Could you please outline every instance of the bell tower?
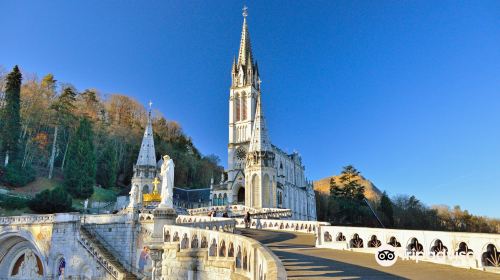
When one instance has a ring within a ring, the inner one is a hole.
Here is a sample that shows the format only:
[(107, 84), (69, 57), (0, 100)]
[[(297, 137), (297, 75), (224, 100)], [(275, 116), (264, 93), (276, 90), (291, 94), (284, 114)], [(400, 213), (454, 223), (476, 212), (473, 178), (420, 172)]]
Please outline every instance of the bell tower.
[(229, 102), (229, 133), (228, 156), (228, 179), (233, 181), (238, 170), (244, 170), (252, 132), (255, 115), (257, 100), (260, 93), (260, 81), (257, 63), (253, 58), (249, 33), (247, 23), (247, 8), (243, 7), (243, 23), (238, 58), (233, 60), (231, 75), (232, 79), (231, 82)]

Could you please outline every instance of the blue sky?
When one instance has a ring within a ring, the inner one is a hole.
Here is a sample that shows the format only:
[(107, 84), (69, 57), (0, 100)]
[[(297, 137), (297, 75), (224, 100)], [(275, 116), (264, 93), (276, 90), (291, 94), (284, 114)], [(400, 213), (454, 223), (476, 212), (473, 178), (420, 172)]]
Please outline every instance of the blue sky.
[[(380, 188), (392, 194), (414, 194), (427, 204), (460, 205), (474, 213), (500, 217), (500, 1), (245, 1), (250, 10), (248, 19), (254, 56), (258, 60), (262, 81), (264, 107), (272, 141), (289, 153), (296, 149), (302, 154), (308, 178), (317, 179), (340, 172), (342, 166), (353, 164)], [(105, 93), (120, 93), (132, 96), (144, 104), (152, 99), (155, 107), (169, 119), (178, 120), (204, 154), (218, 154), (225, 166), (227, 161), (228, 117), (228, 101), (231, 63), (238, 50), (242, 20), (241, 1), (0, 1), (2, 38), (0, 45), (0, 64), (9, 69), (16, 63), (25, 71), (44, 75), (50, 72), (60, 81), (73, 83), (79, 89), (96, 88)]]

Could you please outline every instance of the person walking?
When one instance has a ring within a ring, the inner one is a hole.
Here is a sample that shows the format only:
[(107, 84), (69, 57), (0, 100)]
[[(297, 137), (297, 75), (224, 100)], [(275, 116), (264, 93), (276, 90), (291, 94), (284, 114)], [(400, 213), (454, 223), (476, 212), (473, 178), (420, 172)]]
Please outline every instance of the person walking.
[(250, 228), (250, 223), (251, 221), (250, 214), (247, 210), (247, 212), (244, 218), (245, 226), (246, 228)]

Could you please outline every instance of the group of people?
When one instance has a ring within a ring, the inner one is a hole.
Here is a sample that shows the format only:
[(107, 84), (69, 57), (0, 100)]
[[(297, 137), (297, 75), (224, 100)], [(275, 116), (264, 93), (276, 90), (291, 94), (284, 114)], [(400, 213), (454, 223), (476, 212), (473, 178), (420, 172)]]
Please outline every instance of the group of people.
[[(251, 216), (248, 210), (244, 217), (245, 228), (250, 228), (251, 222)], [(209, 217), (219, 217), (218, 214), (217, 210), (212, 210), (214, 211), (209, 211), (208, 214)], [(222, 217), (229, 218), (229, 216), (227, 211), (225, 211), (222, 215)]]

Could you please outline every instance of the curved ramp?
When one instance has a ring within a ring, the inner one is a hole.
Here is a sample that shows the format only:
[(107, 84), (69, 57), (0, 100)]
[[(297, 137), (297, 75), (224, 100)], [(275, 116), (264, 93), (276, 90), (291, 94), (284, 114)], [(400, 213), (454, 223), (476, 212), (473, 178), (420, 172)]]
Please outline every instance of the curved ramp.
[(320, 248), (316, 248), (314, 235), (301, 233), (281, 232), (265, 230), (242, 229), (242, 234), (255, 239), (269, 247), (281, 260), (286, 269), (289, 279), (423, 279), (446, 280), (450, 279), (459, 280), (484, 279), (500, 279), (498, 274), (491, 273), (423, 262), (405, 261), (399, 260), (393, 267), (381, 267), (375, 261), (374, 256), (370, 254)]

